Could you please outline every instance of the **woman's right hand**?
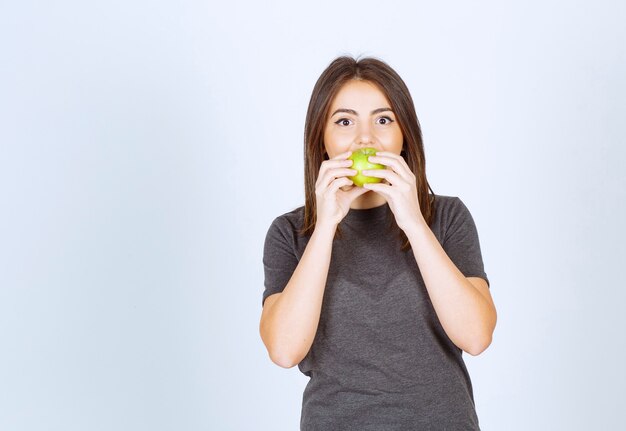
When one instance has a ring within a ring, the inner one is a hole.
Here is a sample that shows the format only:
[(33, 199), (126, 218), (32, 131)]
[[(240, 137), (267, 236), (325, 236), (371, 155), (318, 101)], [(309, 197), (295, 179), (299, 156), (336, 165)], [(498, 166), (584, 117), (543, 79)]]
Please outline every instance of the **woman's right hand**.
[[(315, 187), (317, 214), (317, 224), (327, 224), (337, 226), (347, 214), (350, 208), (350, 204), (359, 196), (370, 190), (361, 187), (354, 186), (352, 181), (347, 176), (355, 176), (357, 171), (348, 167), (352, 165), (353, 161), (347, 158), (353, 153), (351, 151), (347, 151), (328, 160), (324, 160), (321, 165)], [(348, 190), (339, 189), (344, 186), (350, 186)]]

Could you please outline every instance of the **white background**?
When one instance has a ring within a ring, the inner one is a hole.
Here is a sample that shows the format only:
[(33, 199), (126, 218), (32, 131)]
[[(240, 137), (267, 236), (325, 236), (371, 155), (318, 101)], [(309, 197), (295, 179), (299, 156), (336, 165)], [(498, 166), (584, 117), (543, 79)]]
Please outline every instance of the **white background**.
[(271, 363), (258, 332), (263, 286), (262, 249), (268, 227), (275, 217), (304, 204), (303, 135), (306, 107), (316, 79), (333, 58), (342, 54), (375, 56), (389, 63), (409, 85), (423, 131), (429, 181), (435, 193), (460, 197), (470, 209), (478, 227), (484, 262), (499, 316), (492, 346), (478, 357), (464, 356), (473, 381), (477, 412), (483, 430), (569, 430), (614, 429), (623, 424), (626, 339), (623, 334), (625, 231), (626, 5), (622, 1), (360, 2), (310, 2), (305, 6), (290, 2), (113, 1), (105, 2), (2, 2), (0, 15), (0, 430), (297, 430), (303, 390), (308, 379), (296, 368), (284, 369)]

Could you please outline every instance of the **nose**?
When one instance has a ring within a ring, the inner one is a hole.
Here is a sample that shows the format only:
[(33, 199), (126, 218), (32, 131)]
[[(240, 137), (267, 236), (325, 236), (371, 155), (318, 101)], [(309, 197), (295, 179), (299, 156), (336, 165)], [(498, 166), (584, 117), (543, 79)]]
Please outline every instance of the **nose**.
[(366, 123), (368, 122), (364, 122), (359, 125), (356, 138), (359, 145), (368, 146), (374, 144), (372, 131), (369, 124)]

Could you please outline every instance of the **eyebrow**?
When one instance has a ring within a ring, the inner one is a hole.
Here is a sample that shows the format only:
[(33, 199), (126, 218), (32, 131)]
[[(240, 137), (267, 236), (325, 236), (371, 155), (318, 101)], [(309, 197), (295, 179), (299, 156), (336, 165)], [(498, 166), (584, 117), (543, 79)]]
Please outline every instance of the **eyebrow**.
[[(355, 110), (343, 108), (338, 108), (331, 116), (331, 117), (338, 113), (343, 112), (352, 114), (358, 116), (358, 114)], [(372, 111), (371, 111), (370, 115), (373, 115), (378, 113), (387, 111), (394, 112), (391, 108), (385, 107), (381, 108), (378, 108)]]

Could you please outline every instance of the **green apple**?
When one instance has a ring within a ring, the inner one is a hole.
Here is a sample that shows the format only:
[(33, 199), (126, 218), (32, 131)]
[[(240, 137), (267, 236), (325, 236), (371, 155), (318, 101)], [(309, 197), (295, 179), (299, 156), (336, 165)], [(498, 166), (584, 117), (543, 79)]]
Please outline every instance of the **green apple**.
[(377, 177), (366, 176), (361, 173), (362, 170), (386, 169), (386, 166), (381, 164), (369, 162), (367, 157), (376, 155), (376, 149), (369, 147), (365, 148), (362, 148), (353, 152), (347, 159), (353, 160), (353, 164), (347, 168), (357, 170), (357, 174), (348, 178), (353, 181), (354, 185), (361, 187), (366, 183), (379, 183), (384, 179)]

